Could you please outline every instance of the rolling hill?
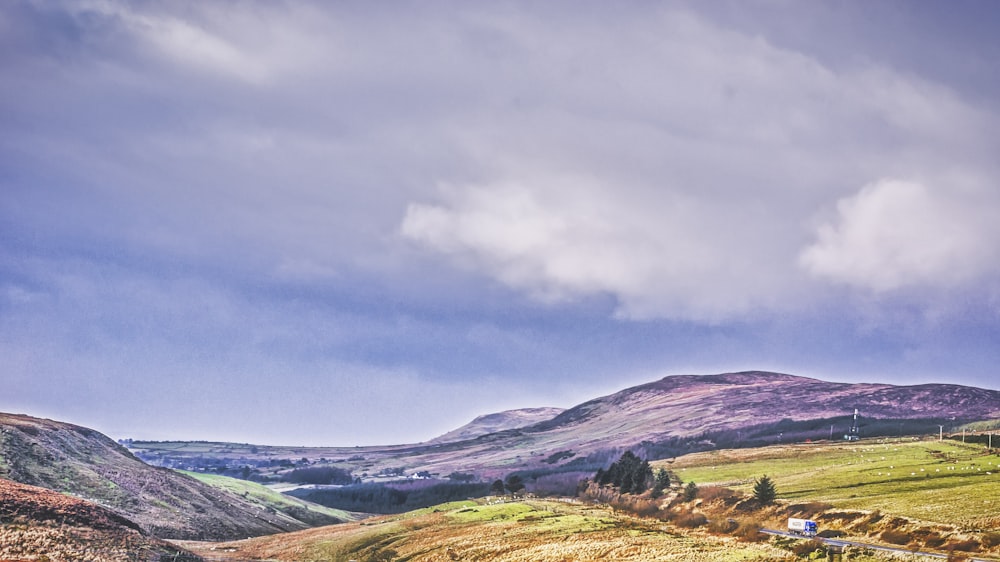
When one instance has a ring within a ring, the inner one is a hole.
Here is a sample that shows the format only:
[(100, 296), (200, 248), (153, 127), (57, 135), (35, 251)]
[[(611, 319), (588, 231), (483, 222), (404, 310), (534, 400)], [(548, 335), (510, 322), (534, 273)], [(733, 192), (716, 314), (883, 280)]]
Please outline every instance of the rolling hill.
[(563, 408), (546, 407), (511, 410), (479, 416), (467, 424), (433, 439), (426, 443), (444, 443), (467, 440), (497, 432), (522, 428), (549, 420), (564, 412)]
[(335, 523), (342, 520), (324, 514), (323, 510), (310, 511), (308, 523), (287, 512), (263, 509), (258, 502), (206, 484), (175, 471), (148, 466), (114, 441), (94, 430), (70, 424), (18, 415), (0, 414), (0, 478), (61, 492), (94, 502), (128, 519), (153, 536), (169, 539), (200, 539), (217, 540), (305, 529), (319, 523)]
[[(623, 449), (636, 449), (649, 458), (667, 458), (690, 452), (732, 447), (758, 446), (784, 442), (840, 438), (850, 429), (855, 408), (861, 410), (860, 436), (934, 434), (942, 424), (947, 432), (969, 421), (1000, 420), (1000, 391), (945, 384), (903, 385), (837, 383), (779, 373), (751, 371), (716, 375), (680, 375), (625, 389), (610, 395), (590, 400), (537, 423), (495, 431), (459, 441), (463, 428), (426, 443), (385, 447), (320, 447), (314, 448), (254, 447), (255, 454), (238, 445), (167, 443), (133, 443), (139, 451), (179, 460), (214, 454), (237, 454), (262, 458), (286, 457), (320, 459), (352, 471), (355, 475), (406, 474), (423, 471), (444, 476), (457, 471), (474, 473), (484, 478), (501, 477), (514, 471), (590, 471), (613, 460)], [(474, 434), (487, 427), (484, 415), (469, 434)]]

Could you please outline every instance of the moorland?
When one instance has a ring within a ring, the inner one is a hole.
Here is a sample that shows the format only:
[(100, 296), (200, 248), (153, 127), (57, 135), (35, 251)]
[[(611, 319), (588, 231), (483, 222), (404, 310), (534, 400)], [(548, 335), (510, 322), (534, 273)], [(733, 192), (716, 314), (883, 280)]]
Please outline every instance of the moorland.
[[(774, 373), (750, 372), (720, 375), (669, 377), (568, 408), (493, 413), (428, 442), (384, 447), (276, 447), (232, 443), (115, 441), (89, 428), (22, 415), (0, 414), (0, 480), (7, 492), (0, 500), (0, 558), (27, 560), (221, 559), (266, 560), (788, 560), (823, 557), (844, 560), (885, 560), (897, 555), (874, 547), (898, 548), (909, 557), (925, 551), (954, 559), (1000, 560), (1000, 462), (991, 433), (1000, 428), (1000, 392), (952, 385), (849, 385)], [(599, 475), (624, 455), (645, 459), (644, 485), (629, 489), (602, 481)], [(783, 529), (788, 517), (812, 518), (819, 524), (821, 537), (857, 543), (847, 547), (765, 533)], [(764, 475), (777, 487), (774, 501), (761, 502), (753, 493)]]

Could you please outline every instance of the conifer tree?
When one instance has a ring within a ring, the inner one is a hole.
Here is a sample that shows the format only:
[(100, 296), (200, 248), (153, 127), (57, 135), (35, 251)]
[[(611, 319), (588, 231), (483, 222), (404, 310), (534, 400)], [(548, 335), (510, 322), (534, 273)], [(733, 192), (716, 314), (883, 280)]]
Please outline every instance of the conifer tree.
[(761, 505), (768, 505), (774, 502), (777, 493), (776, 488), (772, 480), (766, 475), (765, 475), (757, 479), (753, 488), (753, 496)]
[(684, 500), (689, 502), (693, 500), (697, 497), (698, 491), (698, 487), (694, 481), (689, 481), (684, 490)]

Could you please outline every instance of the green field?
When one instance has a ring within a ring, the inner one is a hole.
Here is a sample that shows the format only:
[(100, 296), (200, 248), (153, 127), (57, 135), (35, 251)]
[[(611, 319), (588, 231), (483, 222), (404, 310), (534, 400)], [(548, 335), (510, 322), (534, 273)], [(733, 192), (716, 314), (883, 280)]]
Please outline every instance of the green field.
[(699, 485), (720, 484), (749, 492), (755, 479), (766, 474), (776, 482), (779, 499), (795, 502), (819, 501), (844, 509), (876, 510), (921, 520), (978, 529), (1000, 529), (1000, 456), (990, 453), (982, 446), (949, 441), (901, 441), (869, 440), (850, 443), (801, 444), (753, 449), (714, 451), (681, 457), (672, 462), (653, 463), (673, 471), (685, 482), (694, 481)]
[(353, 521), (359, 519), (357, 515), (344, 511), (323, 506), (280, 493), (258, 483), (242, 480), (220, 475), (185, 471), (178, 471), (211, 486), (228, 491), (249, 501), (259, 506), (263, 509), (271, 509), (287, 513), (303, 521), (319, 523), (333, 523), (324, 521), (325, 517), (344, 521)]

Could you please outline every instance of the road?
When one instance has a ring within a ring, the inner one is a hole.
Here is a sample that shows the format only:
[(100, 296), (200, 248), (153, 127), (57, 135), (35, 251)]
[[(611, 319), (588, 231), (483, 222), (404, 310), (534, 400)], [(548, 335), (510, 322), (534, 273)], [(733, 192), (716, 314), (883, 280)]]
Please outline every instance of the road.
[[(841, 547), (848, 546), (855, 546), (888, 552), (915, 555), (931, 558), (943, 559), (947, 559), (948, 555), (944, 554), (919, 551), (914, 551), (906, 548), (885, 546), (867, 543), (819, 537), (817, 535), (816, 539), (828, 545)], [(762, 533), (799, 539), (807, 539), (801, 535), (781, 530), (769, 529), (761, 529)], [(971, 562), (997, 562), (997, 558), (976, 558), (971, 556), (967, 559)]]

